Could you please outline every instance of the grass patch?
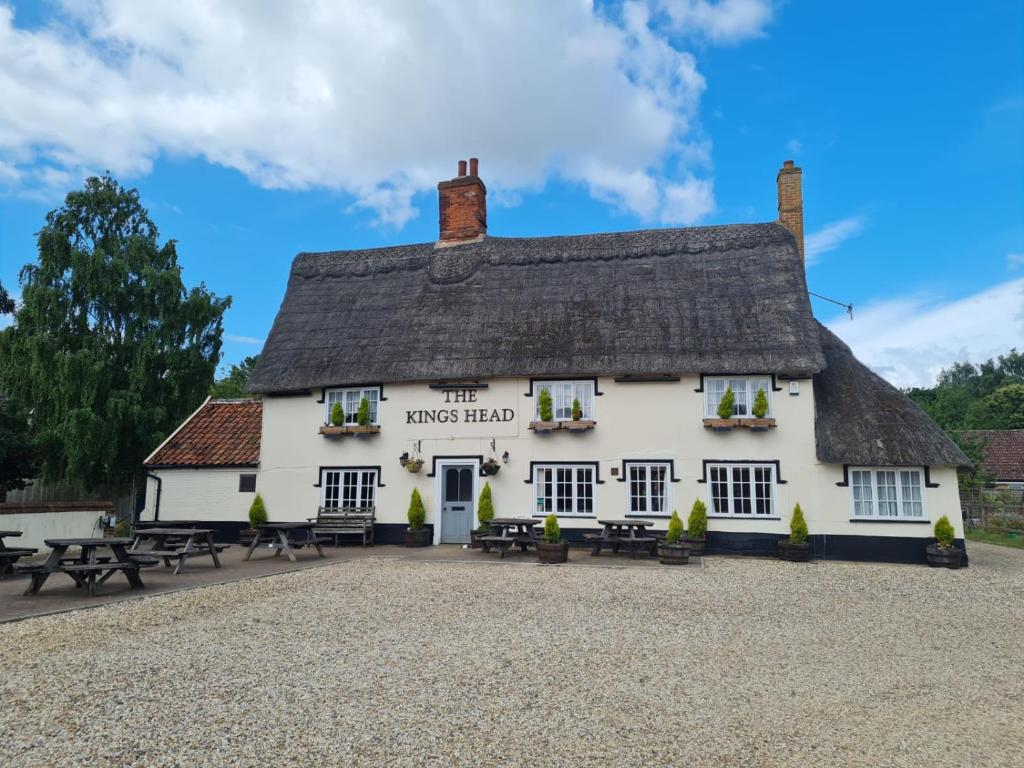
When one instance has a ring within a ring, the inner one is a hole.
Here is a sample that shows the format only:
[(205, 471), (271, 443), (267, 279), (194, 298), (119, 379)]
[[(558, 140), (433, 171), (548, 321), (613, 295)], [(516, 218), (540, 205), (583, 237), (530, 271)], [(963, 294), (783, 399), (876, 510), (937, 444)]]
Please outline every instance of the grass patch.
[(973, 529), (967, 529), (965, 535), (967, 540), (988, 543), (1020, 549), (1024, 549), (1024, 533), (1017, 533), (1016, 538), (1012, 539), (1005, 533), (997, 532), (990, 532)]

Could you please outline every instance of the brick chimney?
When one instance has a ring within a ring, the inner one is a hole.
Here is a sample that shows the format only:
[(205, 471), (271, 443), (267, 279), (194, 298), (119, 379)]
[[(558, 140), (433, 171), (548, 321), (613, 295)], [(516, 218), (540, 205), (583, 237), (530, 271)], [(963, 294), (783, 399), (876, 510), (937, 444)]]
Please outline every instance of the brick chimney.
[(466, 161), (462, 160), (458, 162), (458, 176), (448, 181), (443, 181), (438, 184), (440, 233), (438, 245), (443, 246), (478, 241), (486, 234), (486, 187), (478, 175), (478, 158), (470, 158), (468, 172)]
[(804, 237), (801, 169), (794, 166), (793, 160), (785, 160), (777, 176), (778, 200), (778, 221), (795, 235), (800, 257), (804, 257)]

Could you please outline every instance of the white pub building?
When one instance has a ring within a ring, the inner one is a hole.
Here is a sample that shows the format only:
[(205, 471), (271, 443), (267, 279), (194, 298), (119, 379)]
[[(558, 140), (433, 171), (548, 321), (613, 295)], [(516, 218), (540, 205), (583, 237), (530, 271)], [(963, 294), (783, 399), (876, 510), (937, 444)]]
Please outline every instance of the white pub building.
[[(285, 297), (249, 386), (263, 404), (208, 401), (147, 460), (150, 476), (146, 517), (208, 522), (228, 535), (243, 527), (254, 490), (262, 494), (272, 521), (313, 518), (320, 506), (375, 507), (377, 542), (401, 542), (411, 490), (420, 489), (435, 543), (468, 543), (480, 489), (489, 481), (498, 516), (543, 516), (554, 512), (570, 542), (598, 529), (598, 518), (643, 517), (664, 525), (674, 508), (685, 517), (696, 498), (708, 505), (708, 552), (774, 553), (796, 503), (804, 509), (815, 557), (923, 562), (935, 519), (948, 514), (963, 547), (956, 470), (969, 460), (915, 404), (855, 359), (846, 345), (813, 318), (805, 279), (801, 171), (788, 160), (778, 173), (778, 222), (560, 237), (504, 238), (487, 236), (485, 187), (474, 159), (452, 180), (439, 183), (440, 229), (438, 242), (389, 248), (298, 254), (293, 263)], [(717, 406), (728, 387), (736, 395), (731, 419), (720, 419)], [(751, 413), (758, 390), (766, 392), (769, 411), (760, 419)], [(552, 397), (551, 419), (542, 421), (539, 403), (543, 390)], [(359, 404), (369, 403), (369, 427), (357, 425)], [(346, 423), (332, 426), (333, 404), (341, 402)]]

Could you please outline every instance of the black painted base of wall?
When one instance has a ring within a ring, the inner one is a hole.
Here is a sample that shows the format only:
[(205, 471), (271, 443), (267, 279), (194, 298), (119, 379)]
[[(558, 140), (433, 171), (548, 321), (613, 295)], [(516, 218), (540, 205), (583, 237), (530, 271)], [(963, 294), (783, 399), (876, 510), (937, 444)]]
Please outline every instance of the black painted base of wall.
[[(813, 535), (809, 537), (812, 547), (812, 556), (817, 559), (824, 559), (921, 564), (927, 564), (925, 548), (933, 540), (928, 537), (891, 537), (860, 535)], [(777, 556), (777, 541), (783, 537), (778, 534), (708, 531), (705, 550), (707, 554), (762, 556)], [(237, 545), (242, 530), (249, 528), (248, 522), (224, 521), (201, 522), (201, 527), (213, 529), (215, 541)], [(403, 544), (407, 524), (378, 524), (374, 528), (374, 543), (399, 545)], [(562, 537), (574, 548), (588, 547), (583, 537), (587, 533), (600, 533), (599, 528), (562, 528)], [(969, 562), (964, 540), (957, 539), (955, 545), (965, 551), (962, 567), (967, 567)], [(433, 526), (429, 524), (425, 526), (433, 532)], [(167, 521), (167, 525), (173, 525), (173, 521)]]

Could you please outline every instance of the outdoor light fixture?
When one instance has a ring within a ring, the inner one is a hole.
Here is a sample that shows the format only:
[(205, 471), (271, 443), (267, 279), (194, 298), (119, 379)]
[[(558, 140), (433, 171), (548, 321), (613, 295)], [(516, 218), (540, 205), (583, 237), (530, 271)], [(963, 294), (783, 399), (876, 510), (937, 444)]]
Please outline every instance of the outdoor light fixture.
[(404, 467), (407, 465), (409, 457), (408, 452), (403, 452), (399, 458), (400, 465)]
[(503, 463), (507, 464), (509, 460), (510, 456), (509, 452), (507, 450), (502, 454), (502, 459)]

